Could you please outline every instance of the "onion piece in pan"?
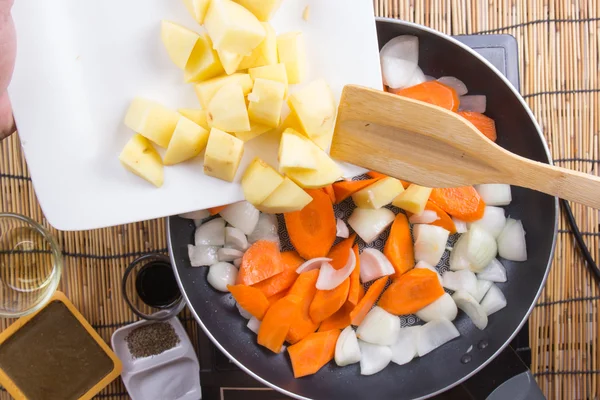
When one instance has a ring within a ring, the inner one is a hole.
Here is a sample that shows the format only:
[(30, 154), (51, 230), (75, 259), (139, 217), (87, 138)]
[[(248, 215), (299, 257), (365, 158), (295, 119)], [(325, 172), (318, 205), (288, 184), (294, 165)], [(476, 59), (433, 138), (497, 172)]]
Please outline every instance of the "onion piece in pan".
[(195, 211), (179, 214), (179, 217), (186, 219), (197, 220), (202, 220), (206, 218), (210, 217), (210, 213), (206, 210), (197, 210), (199, 211)]
[(278, 221), (276, 216), (272, 214), (261, 213), (258, 220), (256, 227), (252, 233), (248, 235), (248, 241), (252, 244), (260, 240), (268, 240), (276, 243), (279, 245), (280, 241), (278, 231)]
[(384, 276), (391, 275), (395, 273), (394, 267), (384, 254), (379, 251), (379, 250), (366, 247), (360, 255), (360, 279), (362, 283), (366, 283)]
[(454, 217), (452, 217), (452, 219), (455, 225), (458, 234), (466, 233), (468, 230), (467, 224), (466, 222), (461, 220)]
[(221, 217), (228, 223), (234, 227), (240, 229), (244, 234), (249, 235), (255, 230), (258, 222), (260, 213), (253, 205), (246, 201), (243, 201), (235, 203), (229, 205), (220, 212)]
[(368, 244), (375, 240), (395, 219), (395, 214), (390, 210), (386, 208), (374, 209), (370, 209), (356, 208), (348, 219), (348, 223), (363, 241)]
[(240, 314), (243, 318), (248, 320), (252, 318), (252, 314), (251, 314), (243, 308), (242, 308), (238, 302), (235, 303), (235, 304)]
[(359, 340), (358, 341), (361, 354), (360, 365), (361, 375), (372, 375), (381, 371), (390, 363), (392, 356), (392, 351), (389, 346), (384, 346), (373, 344)]
[(409, 217), (409, 222), (412, 224), (429, 224), (434, 222), (440, 219), (436, 212), (431, 210), (424, 210), (422, 213), (418, 214), (414, 214)]
[(482, 300), (493, 284), (491, 281), (483, 279), (478, 279), (477, 282), (476, 289), (475, 293), (472, 293), (473, 296), (478, 303), (481, 303)]
[(416, 261), (424, 261), (433, 266), (437, 265), (441, 259), (446, 248), (446, 244), (449, 236), (449, 231), (435, 225), (417, 224), (413, 226), (413, 233), (415, 240), (414, 248)]
[(488, 316), (506, 307), (507, 303), (506, 299), (504, 295), (497, 285), (493, 284), (490, 288), (488, 292), (481, 302), (481, 306), (485, 311)]
[(367, 314), (357, 329), (356, 334), (359, 339), (374, 344), (388, 346), (395, 343), (400, 329), (400, 319), (396, 316), (389, 313), (380, 307), (374, 306)]
[(493, 259), (488, 265), (485, 269), (477, 274), (478, 279), (487, 280), (493, 282), (507, 282), (507, 274), (506, 269), (499, 260)]
[(487, 100), (485, 95), (465, 95), (460, 97), (459, 111), (465, 111), (481, 113), (485, 113), (486, 109), (486, 104)]
[(413, 74), (406, 84), (407, 89), (409, 87), (415, 86), (421, 83), (426, 82), (426, 78), (422, 70), (417, 66)]
[(242, 257), (244, 253), (236, 249), (230, 248), (220, 248), (217, 253), (219, 261), (227, 262), (231, 262)]
[(417, 317), (426, 322), (439, 319), (444, 319), (452, 321), (456, 318), (458, 310), (455, 302), (448, 293), (444, 293), (442, 296), (433, 302), (415, 313)]
[(233, 263), (236, 268), (239, 268), (241, 265), (243, 259), (241, 258), (239, 258), (235, 260), (234, 259)]
[(505, 226), (497, 240), (499, 253), (500, 257), (512, 261), (527, 261), (527, 252), (526, 247), (525, 232), (521, 221), (508, 218)]
[(443, 76), (438, 79), (438, 83), (439, 82), (454, 89), (456, 92), (458, 96), (463, 96), (467, 94), (468, 92), (467, 86), (460, 80), (458, 78), (451, 76)]
[(474, 273), (468, 270), (461, 270), (457, 271), (445, 271), (442, 277), (443, 281), (443, 287), (451, 290), (456, 291), (462, 290), (472, 294), (476, 294), (477, 284), (477, 279)]
[(195, 245), (199, 245), (222, 246), (225, 244), (225, 221), (221, 218), (216, 218), (203, 224), (196, 229), (195, 234)]
[(218, 254), (219, 246), (212, 246), (200, 245), (196, 246), (192, 245), (188, 245), (188, 255), (190, 259), (191, 266), (193, 267), (210, 266), (218, 262)]
[(432, 351), (460, 335), (453, 323), (447, 320), (433, 320), (421, 326), (417, 333), (417, 352), (420, 357), (422, 357)]
[(469, 224), (469, 228), (470, 227), (476, 226), (481, 228), (489, 233), (495, 238), (499, 236), (505, 226), (506, 222), (505, 212), (503, 208), (492, 206), (486, 206), (484, 210), (484, 216), (479, 220)]
[(225, 246), (242, 251), (245, 251), (249, 247), (247, 237), (240, 229), (232, 227), (225, 227)]
[(345, 266), (337, 270), (328, 262), (322, 262), (316, 284), (316, 288), (319, 290), (332, 290), (338, 286), (347, 278), (348, 278), (356, 266), (356, 257), (354, 252), (351, 248), (349, 251), (349, 256)]
[(476, 190), (484, 201), (486, 205), (493, 206), (505, 206), (509, 204), (512, 200), (511, 187), (507, 184), (481, 184), (479, 185), (475, 185)]
[(252, 316), (249, 320), (247, 324), (247, 327), (253, 332), (257, 334), (258, 334), (259, 329), (261, 324), (261, 321), (256, 318)]
[(361, 353), (356, 334), (352, 327), (348, 326), (340, 334), (336, 343), (334, 359), (337, 365), (341, 367), (359, 362), (361, 358)]
[(349, 236), (349, 230), (346, 224), (342, 219), (338, 218), (337, 217), (336, 224), (336, 236), (339, 237), (344, 238), (348, 238)]
[(399, 365), (405, 365), (417, 356), (417, 342), (418, 332), (421, 328), (419, 325), (401, 328), (397, 336), (396, 342), (390, 346), (392, 353), (392, 359), (391, 361)]
[(487, 315), (484, 309), (476, 300), (471, 294), (463, 290), (459, 290), (452, 295), (452, 299), (456, 302), (457, 307), (464, 311), (478, 329), (482, 330), (486, 328), (488, 321)]
[(382, 48), (380, 52), (380, 59), (384, 84), (395, 89), (406, 87), (409, 83), (418, 66), (419, 48), (419, 44), (418, 37), (409, 35), (402, 35), (394, 38), (387, 42)]
[(237, 268), (233, 265), (229, 263), (223, 262), (219, 262), (209, 267), (209, 271), (207, 276), (207, 280), (211, 286), (217, 290), (224, 292), (229, 292), (227, 285), (235, 285), (236, 280), (238, 272)]
[(296, 271), (299, 274), (303, 272), (306, 272), (315, 269), (319, 269), (323, 263), (327, 263), (333, 260), (330, 258), (322, 257), (318, 257), (306, 261), (297, 268)]
[(482, 271), (497, 254), (497, 246), (496, 241), (492, 235), (483, 229), (476, 225), (472, 225), (468, 232), (462, 235), (456, 243), (450, 257), (450, 269), (454, 270), (469, 269), (476, 272)]

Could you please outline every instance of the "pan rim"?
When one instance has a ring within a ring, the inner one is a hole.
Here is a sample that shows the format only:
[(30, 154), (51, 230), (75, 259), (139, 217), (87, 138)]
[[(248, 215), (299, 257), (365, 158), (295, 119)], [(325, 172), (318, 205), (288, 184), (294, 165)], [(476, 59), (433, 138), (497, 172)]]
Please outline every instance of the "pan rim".
[[(375, 17), (376, 22), (384, 22), (406, 26), (435, 35), (465, 50), (482, 62), (497, 75), (512, 92), (531, 119), (538, 134), (547, 157), (549, 166), (554, 164), (548, 145), (540, 127), (533, 113), (519, 92), (497, 68), (486, 59), (471, 48), (450, 36), (444, 33), (420, 24), (391, 18)], [(471, 372), (453, 383), (425, 396), (416, 399), (427, 399), (445, 392), (469, 379), (484, 368), (506, 348), (527, 321), (537, 302), (546, 283), (553, 260), (556, 245), (558, 228), (559, 206), (558, 198), (554, 197), (555, 209), (554, 225), (551, 249), (543, 278), (531, 304), (516, 328), (501, 346), (490, 357)], [(216, 347), (246, 373), (259, 382), (292, 398), (303, 400), (312, 400), (311, 398), (305, 397), (289, 391), (278, 386), (257, 375), (234, 357), (221, 345), (206, 327), (193, 307), (189, 307), (191, 313), (204, 332)], [(177, 264), (172, 251), (172, 241), (170, 217), (167, 217), (167, 244), (172, 265), (177, 271)], [(175, 276), (186, 303), (190, 305), (190, 301), (181, 281), (181, 276), (177, 272)]]

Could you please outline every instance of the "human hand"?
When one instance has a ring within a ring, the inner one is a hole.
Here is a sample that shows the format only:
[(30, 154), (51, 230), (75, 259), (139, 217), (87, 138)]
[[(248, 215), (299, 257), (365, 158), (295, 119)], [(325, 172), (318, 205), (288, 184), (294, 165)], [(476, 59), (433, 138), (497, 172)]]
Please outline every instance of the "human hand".
[(15, 127), (10, 102), (8, 97), (7, 88), (11, 79), (15, 62), (16, 50), (16, 36), (13, 21), (10, 13), (14, 0), (0, 0), (0, 140), (10, 135), (15, 131)]

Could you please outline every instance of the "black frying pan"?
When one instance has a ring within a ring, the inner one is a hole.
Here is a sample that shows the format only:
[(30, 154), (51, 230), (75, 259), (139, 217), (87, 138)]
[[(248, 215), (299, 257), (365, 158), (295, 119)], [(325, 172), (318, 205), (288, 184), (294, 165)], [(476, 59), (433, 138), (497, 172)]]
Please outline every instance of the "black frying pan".
[[(557, 223), (557, 202), (555, 198), (536, 192), (514, 187), (512, 204), (507, 208), (507, 214), (523, 221), (527, 234), (528, 261), (523, 263), (503, 262), (508, 272), (508, 283), (498, 284), (509, 302), (506, 308), (491, 316), (487, 328), (480, 332), (462, 311), (455, 322), (461, 336), (422, 358), (417, 358), (405, 366), (391, 364), (381, 372), (372, 376), (360, 376), (358, 363), (341, 369), (332, 362), (312, 376), (294, 380), (287, 352), (276, 355), (256, 344), (256, 335), (245, 327), (246, 322), (239, 314), (230, 295), (220, 293), (211, 288), (206, 279), (208, 268), (191, 268), (187, 254), (187, 245), (193, 242), (194, 226), (190, 221), (175, 217), (169, 219), (168, 226), (172, 261), (184, 295), (197, 321), (218, 348), (254, 378), (292, 397), (312, 399), (408, 399), (428, 397), (446, 390), (473, 375), (494, 358), (510, 341), (527, 319), (546, 279), (553, 252)], [(455, 75), (465, 82), (472, 93), (487, 95), (488, 113), (496, 122), (498, 133), (498, 144), (519, 155), (542, 162), (550, 163), (550, 156), (539, 128), (525, 103), (504, 77), (472, 50), (445, 35), (421, 26), (396, 20), (378, 19), (377, 26), (380, 47), (396, 35), (406, 34), (417, 35), (420, 40), (420, 66), (426, 74), (434, 76)], [(472, 345), (471, 362), (461, 363), (461, 358)]]

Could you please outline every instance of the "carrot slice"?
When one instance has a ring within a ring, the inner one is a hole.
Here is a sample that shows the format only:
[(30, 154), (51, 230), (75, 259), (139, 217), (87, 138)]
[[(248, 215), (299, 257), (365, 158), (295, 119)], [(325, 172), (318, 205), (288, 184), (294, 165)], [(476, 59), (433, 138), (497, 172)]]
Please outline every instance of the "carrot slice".
[(351, 321), (352, 325), (358, 326), (359, 325), (375, 303), (383, 291), (388, 281), (388, 276), (380, 278), (373, 282), (362, 299), (358, 303), (354, 308), (350, 314)]
[(329, 196), (333, 204), (336, 204), (336, 198), (334, 190), (332, 185), (328, 185), (328, 186), (322, 188), (325, 193)]
[(467, 222), (472, 222), (482, 218), (485, 208), (485, 203), (481, 198), (475, 189), (470, 185), (465, 187), (451, 188), (436, 188), (432, 190), (429, 200), (433, 202), (447, 213), (457, 218)]
[(229, 205), (222, 205), (224, 206), (219, 206), (211, 208), (208, 208), (208, 210), (211, 215), (215, 215), (219, 213), (227, 207)]
[[(370, 171), (366, 174), (372, 178), (381, 179), (388, 177), (387, 175), (374, 171)], [(402, 180), (400, 180), (405, 190), (410, 184), (410, 182)]]
[(253, 287), (260, 289), (265, 296), (269, 297), (291, 287), (298, 277), (296, 270), (304, 261), (294, 250), (281, 253), (281, 256), (284, 270), (278, 274), (253, 285)]
[(391, 89), (390, 91), (395, 94), (442, 107), (455, 112), (458, 111), (460, 101), (459, 97), (454, 89), (435, 81), (428, 81), (420, 84), (403, 89), (397, 90)]
[(457, 113), (473, 124), (480, 132), (491, 140), (495, 142), (497, 138), (497, 134), (494, 120), (488, 117), (481, 113), (465, 111), (462, 111)]
[(269, 297), (267, 299), (269, 302), (269, 307), (270, 307), (276, 302), (287, 295), (288, 293), (289, 295), (289, 291), (285, 290), (281, 292), (280, 292)]
[(300, 298), (293, 295), (287, 295), (276, 302), (268, 309), (260, 325), (257, 340), (259, 344), (269, 349), (275, 353), (279, 353), (287, 335), (292, 322), (298, 317), (299, 311)]
[(308, 335), (316, 331), (319, 323), (315, 323), (310, 317), (309, 310), (312, 302), (317, 291), (316, 287), (316, 283), (319, 274), (319, 270), (312, 270), (300, 274), (298, 278), (290, 290), (290, 294), (301, 298), (299, 315), (292, 323), (286, 337), (286, 341), (292, 344), (296, 343)]
[(361, 288), (364, 295), (364, 288), (360, 281), (360, 264), (358, 244), (354, 244), (353, 249), (356, 260), (356, 265), (350, 276), (350, 285), (348, 297), (348, 302), (354, 305), (358, 304)]
[(327, 255), (336, 238), (336, 220), (331, 200), (327, 194), (321, 189), (305, 190), (313, 199), (309, 204), (299, 211), (284, 214), (285, 221), (290, 240), (295, 249), (303, 258), (308, 259), (319, 257), (323, 257)]
[(236, 284), (243, 284), (249, 286), (262, 281), (280, 273), (284, 270), (284, 267), (278, 245), (271, 241), (261, 240), (254, 243), (244, 254), (237, 278)]
[(366, 293), (366, 292), (363, 285), (360, 285), (359, 287), (358, 300), (357, 304), (362, 300)]
[(439, 226), (447, 230), (452, 234), (456, 233), (456, 227), (453, 220), (448, 214), (432, 201), (429, 201), (426, 203), (425, 210), (435, 211), (438, 216), (438, 220), (430, 224), (434, 225)]
[(356, 192), (378, 181), (381, 178), (375, 178), (373, 179), (362, 180), (352, 181), (342, 181), (333, 183), (332, 185), (335, 195), (337, 205), (346, 199)]
[(270, 305), (266, 296), (258, 289), (250, 286), (242, 285), (228, 285), (227, 287), (236, 301), (243, 309), (247, 311), (259, 320), (262, 320), (266, 312)]
[(351, 325), (350, 314), (354, 308), (354, 304), (347, 302), (337, 312), (323, 321), (319, 327), (318, 331), (321, 332), (328, 331), (334, 329), (343, 329)]
[(384, 254), (392, 264), (396, 272), (394, 276), (399, 277), (407, 271), (414, 267), (415, 263), (413, 242), (410, 229), (410, 226), (406, 215), (399, 213), (396, 217), (392, 225), (389, 236), (384, 247)]
[(392, 283), (384, 293), (379, 301), (378, 305), (387, 311), (395, 315), (402, 315), (411, 314), (416, 312), (435, 301), (445, 293), (440, 283), (436, 273), (427, 269), (418, 268), (407, 272)]
[(331, 248), (331, 249), (327, 257), (333, 259), (330, 263), (335, 270), (340, 269), (344, 267), (347, 262), (353, 245), (356, 237), (355, 232), (347, 238), (343, 240)]
[(314, 322), (320, 322), (331, 316), (341, 308), (347, 300), (349, 291), (350, 281), (348, 276), (342, 283), (332, 290), (317, 290), (313, 300), (310, 305), (309, 313), (311, 318)]
[(341, 331), (339, 330), (329, 330), (331, 331), (312, 333), (301, 341), (287, 348), (290, 357), (295, 378), (299, 378), (305, 376), (315, 374), (326, 364), (334, 358), (336, 344)]

